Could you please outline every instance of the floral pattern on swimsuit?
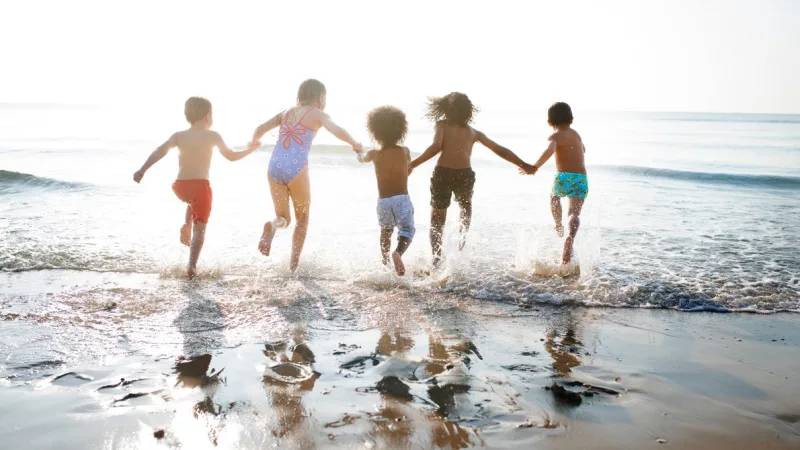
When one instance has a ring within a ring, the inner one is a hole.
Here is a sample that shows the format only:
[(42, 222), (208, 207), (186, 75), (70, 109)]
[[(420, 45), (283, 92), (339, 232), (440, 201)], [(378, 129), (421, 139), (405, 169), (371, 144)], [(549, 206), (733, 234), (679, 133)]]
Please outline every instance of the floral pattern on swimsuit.
[(294, 126), (289, 127), (285, 117), (280, 126), (278, 139), (271, 155), (268, 172), (269, 177), (276, 182), (285, 185), (291, 182), (308, 164), (308, 158), (312, 142), (317, 132), (302, 125), (302, 119), (312, 110), (308, 109)]

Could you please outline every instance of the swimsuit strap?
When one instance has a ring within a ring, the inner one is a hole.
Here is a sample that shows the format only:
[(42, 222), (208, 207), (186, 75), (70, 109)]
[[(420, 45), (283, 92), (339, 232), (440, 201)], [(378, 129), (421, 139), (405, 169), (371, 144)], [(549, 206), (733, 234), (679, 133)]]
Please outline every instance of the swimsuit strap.
[(306, 112), (305, 112), (297, 122), (294, 126), (299, 125), (304, 126), (305, 128), (309, 128), (302, 125), (302, 122), (306, 115), (313, 110), (317, 108), (310, 107)]

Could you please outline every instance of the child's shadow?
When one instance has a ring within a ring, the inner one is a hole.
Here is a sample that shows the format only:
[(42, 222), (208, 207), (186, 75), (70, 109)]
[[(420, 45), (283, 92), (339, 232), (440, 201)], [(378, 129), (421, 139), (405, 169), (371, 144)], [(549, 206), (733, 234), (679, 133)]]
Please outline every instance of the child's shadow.
[(217, 301), (203, 294), (201, 287), (188, 283), (181, 289), (188, 299), (187, 305), (174, 320), (173, 324), (184, 337), (184, 348), (183, 352), (185, 356), (192, 356), (211, 352), (225, 344), (224, 330), (226, 326), (220, 305)]

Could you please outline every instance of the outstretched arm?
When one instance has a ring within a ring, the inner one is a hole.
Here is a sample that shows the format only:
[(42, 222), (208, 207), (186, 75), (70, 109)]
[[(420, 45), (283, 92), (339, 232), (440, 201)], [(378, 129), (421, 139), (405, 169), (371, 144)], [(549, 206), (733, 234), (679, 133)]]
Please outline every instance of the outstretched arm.
[(548, 146), (539, 159), (534, 165), (538, 169), (549, 160), (551, 156), (555, 153), (557, 145), (555, 139), (551, 138), (548, 140), (550, 141)]
[[(435, 131), (433, 142), (423, 153), (410, 163), (409, 172), (413, 171), (413, 169), (426, 162), (442, 151), (443, 145), (443, 129), (441, 125), (437, 124)], [(409, 160), (410, 158), (410, 152), (409, 154)]]
[(476, 130), (478, 139), (477, 139), (480, 143), (505, 160), (523, 169), (528, 169), (532, 167), (523, 161), (514, 153), (510, 150), (498, 144), (490, 139), (483, 133)]
[(336, 137), (352, 146), (353, 150), (357, 152), (363, 150), (362, 145), (355, 140), (347, 131), (338, 125), (331, 119), (329, 115), (325, 113), (321, 113), (320, 119), (322, 126)]
[(267, 132), (277, 127), (281, 124), (284, 112), (280, 112), (274, 116), (266, 122), (258, 126), (254, 132), (251, 142), (252, 145), (256, 145), (256, 147), (261, 147), (260, 140)]
[(166, 141), (154, 151), (151, 154), (141, 168), (135, 173), (133, 178), (136, 183), (139, 183), (142, 179), (146, 171), (165, 156), (173, 148), (177, 145), (177, 133), (175, 133)]
[(238, 152), (231, 150), (225, 143), (219, 133), (215, 133), (215, 145), (220, 153), (228, 160), (234, 162), (239, 160), (249, 155), (255, 151), (261, 145), (255, 142), (251, 142), (248, 146), (246, 150)]

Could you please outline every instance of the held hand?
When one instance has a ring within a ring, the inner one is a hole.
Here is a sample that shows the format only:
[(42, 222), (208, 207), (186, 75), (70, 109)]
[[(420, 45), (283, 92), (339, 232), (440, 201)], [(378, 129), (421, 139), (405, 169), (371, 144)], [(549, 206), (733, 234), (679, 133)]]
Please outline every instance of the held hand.
[(534, 175), (537, 171), (538, 169), (534, 166), (529, 164), (525, 164), (519, 168), (519, 173), (523, 175)]
[(140, 170), (136, 172), (135, 172), (133, 176), (133, 180), (137, 183), (140, 183), (144, 175), (144, 172)]
[(352, 147), (353, 151), (357, 152), (355, 153), (359, 153), (363, 152), (363, 147), (361, 143), (356, 142)]
[(253, 140), (247, 144), (247, 150), (251, 150), (252, 149), (261, 147), (262, 145), (260, 141)]

